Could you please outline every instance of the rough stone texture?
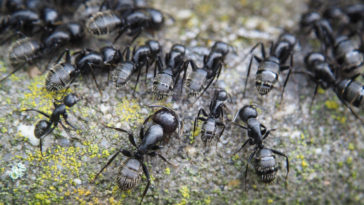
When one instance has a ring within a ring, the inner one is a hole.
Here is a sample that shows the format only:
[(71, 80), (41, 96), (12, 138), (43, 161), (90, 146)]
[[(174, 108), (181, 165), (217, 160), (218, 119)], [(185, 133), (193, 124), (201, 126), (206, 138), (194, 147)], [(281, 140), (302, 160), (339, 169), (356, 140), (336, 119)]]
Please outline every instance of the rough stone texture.
[[(115, 183), (119, 167), (126, 158), (120, 155), (103, 173), (94, 184), (91, 180), (118, 148), (133, 149), (126, 135), (102, 127), (100, 122), (133, 131), (137, 137), (139, 125), (153, 111), (145, 105), (157, 104), (169, 106), (177, 110), (184, 122), (184, 133), (180, 138), (174, 136), (161, 152), (178, 167), (174, 169), (157, 157), (149, 159), (148, 164), (152, 177), (152, 184), (144, 200), (145, 204), (246, 204), (295, 203), (340, 204), (347, 203), (358, 204), (364, 200), (364, 160), (363, 127), (339, 101), (332, 90), (319, 92), (310, 114), (309, 105), (315, 87), (301, 75), (293, 75), (287, 86), (283, 102), (279, 98), (286, 73), (282, 73), (280, 82), (272, 92), (264, 97), (259, 97), (254, 85), (255, 65), (248, 83), (247, 95), (243, 100), (242, 93), (251, 47), (262, 40), (268, 45), (268, 41), (276, 39), (282, 29), (296, 31), (300, 14), (307, 9), (304, 1), (279, 0), (267, 1), (262, 0), (194, 1), (178, 1), (156, 0), (150, 4), (174, 17), (174, 22), (169, 18), (166, 28), (154, 34), (167, 52), (173, 43), (182, 43), (188, 46), (211, 46), (216, 39), (227, 42), (235, 47), (237, 54), (227, 56), (226, 65), (216, 85), (224, 88), (232, 95), (232, 103), (227, 103), (230, 110), (227, 115), (230, 120), (239, 108), (247, 104), (256, 104), (259, 109), (259, 120), (270, 129), (276, 129), (263, 144), (288, 154), (290, 162), (290, 171), (286, 184), (284, 179), (286, 166), (284, 158), (276, 157), (281, 167), (274, 182), (267, 185), (260, 183), (251, 165), (246, 183), (243, 176), (252, 147), (232, 156), (247, 138), (245, 131), (229, 124), (220, 141), (213, 140), (210, 147), (203, 147), (200, 137), (192, 135), (193, 121), (200, 107), (208, 108), (213, 88), (209, 90), (203, 97), (193, 104), (195, 99), (183, 95), (181, 101), (173, 102), (171, 98), (164, 101), (156, 101), (147, 91), (148, 86), (142, 81), (134, 98), (131, 93), (133, 82), (118, 90), (111, 83), (108, 87), (106, 74), (97, 77), (103, 88), (103, 98), (97, 91), (91, 79), (79, 80), (71, 89), (84, 99), (69, 110), (70, 120), (81, 130), (66, 132), (60, 127), (44, 140), (45, 157), (40, 156), (37, 139), (32, 136), (32, 130), (37, 120), (45, 118), (34, 112), (18, 112), (25, 108), (36, 108), (50, 113), (53, 107), (52, 100), (55, 96), (60, 98), (63, 94), (48, 94), (43, 88), (45, 76), (36, 76), (32, 80), (26, 72), (20, 72), (0, 86), (0, 204), (21, 204), (25, 202), (33, 204), (134, 204), (139, 201), (146, 184), (143, 176), (141, 184), (131, 191), (121, 192)], [(295, 57), (295, 68), (303, 67), (301, 47), (297, 46)], [(144, 35), (135, 43), (142, 43), (150, 36)], [(1, 72), (9, 72), (5, 64), (1, 64)], [(6, 45), (1, 48), (1, 53), (6, 53)], [(92, 43), (101, 46), (106, 42)], [(36, 73), (32, 68), (28, 73)]]

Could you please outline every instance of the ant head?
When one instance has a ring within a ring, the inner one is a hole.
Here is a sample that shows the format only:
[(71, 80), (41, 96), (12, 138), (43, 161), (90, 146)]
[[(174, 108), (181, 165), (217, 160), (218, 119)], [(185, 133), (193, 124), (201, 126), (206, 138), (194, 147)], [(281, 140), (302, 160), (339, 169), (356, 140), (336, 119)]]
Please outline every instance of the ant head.
[(64, 103), (67, 107), (71, 107), (79, 101), (79, 99), (75, 94), (71, 93), (72, 94), (68, 94), (64, 99)]
[(149, 47), (152, 53), (156, 54), (161, 52), (161, 47), (158, 41), (152, 40), (148, 40), (150, 41), (147, 41), (146, 45)]
[(185, 45), (184, 47), (182, 44), (174, 44), (171, 49), (171, 53), (173, 51), (181, 53), (185, 53), (186, 51)]
[(219, 89), (215, 91), (215, 99), (219, 101), (223, 101), (227, 100), (228, 96), (228, 93), (223, 89)]
[(59, 15), (57, 11), (55, 9), (49, 8), (45, 7), (47, 8), (44, 8), (42, 14), (42, 18), (46, 23), (46, 24), (50, 25), (54, 25), (58, 23), (59, 21)]
[(323, 62), (325, 61), (325, 57), (322, 53), (316, 52), (312, 52), (310, 53), (306, 56), (304, 60), (306, 64), (307, 65), (311, 65), (311, 67), (313, 63), (319, 61), (319, 62)]
[(289, 43), (291, 45), (289, 46), (294, 46), (297, 42), (297, 40), (295, 36), (289, 33), (284, 33), (280, 35), (279, 40), (280, 41), (285, 41)]
[(211, 50), (222, 54), (224, 56), (228, 54), (229, 53), (229, 49), (230, 45), (221, 41), (217, 41), (212, 47)]
[(303, 14), (300, 21), (301, 28), (304, 29), (306, 28), (307, 30), (308, 27), (312, 27), (314, 23), (321, 19), (321, 17), (319, 13), (315, 12), (310, 12)]
[(240, 110), (239, 115), (240, 119), (245, 122), (249, 121), (247, 120), (251, 118), (256, 118), (258, 115), (258, 113), (255, 107), (251, 105), (246, 105)]
[(151, 22), (152, 26), (158, 28), (162, 26), (164, 22), (164, 17), (162, 12), (158, 10), (149, 8), (148, 11), (149, 14), (151, 18)]
[(107, 65), (114, 64), (120, 61), (122, 57), (121, 58), (121, 54), (119, 50), (114, 48), (115, 47), (108, 46), (101, 48), (101, 52), (103, 56), (104, 63)]

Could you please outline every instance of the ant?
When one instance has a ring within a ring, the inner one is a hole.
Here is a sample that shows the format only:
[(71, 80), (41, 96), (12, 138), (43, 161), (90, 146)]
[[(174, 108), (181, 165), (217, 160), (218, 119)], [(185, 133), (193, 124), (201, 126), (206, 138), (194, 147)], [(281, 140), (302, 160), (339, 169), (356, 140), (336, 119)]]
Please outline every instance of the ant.
[[(252, 56), (249, 63), (243, 94), (244, 98), (248, 81), (253, 60), (255, 60), (259, 63), (255, 81), (256, 87), (260, 95), (265, 95), (269, 93), (272, 89), (274, 85), (279, 79), (279, 75), (281, 72), (289, 69), (286, 79), (285, 79), (281, 95), (281, 101), (282, 101), (285, 88), (291, 73), (293, 64), (293, 57), (294, 47), (296, 43), (296, 37), (288, 33), (282, 33), (275, 44), (271, 43), (270, 52), (267, 57), (264, 44), (260, 42), (253, 47), (250, 52), (251, 54), (260, 44), (262, 58), (255, 55)], [(285, 65), (289, 57), (290, 59), (290, 65)]]
[(322, 18), (320, 14), (316, 12), (308, 12), (304, 14), (303, 14), (300, 21), (300, 27), (303, 32), (307, 34), (312, 32), (312, 30), (313, 30), (316, 36), (316, 38), (320, 40), (320, 41), (324, 43), (322, 45), (325, 51), (326, 49), (332, 45), (333, 45), (334, 41), (333, 31), (332, 27), (330, 23), (327, 19), (323, 18)]
[[(229, 49), (230, 45), (220, 41), (217, 41), (212, 47), (209, 54), (204, 56), (203, 62), (203, 66), (200, 68), (196, 65), (194, 61), (190, 61), (193, 71), (187, 80), (186, 86), (189, 91), (189, 94), (195, 96), (202, 92), (198, 98), (202, 96), (205, 92), (208, 89), (215, 79), (217, 80), (221, 72), (222, 66), (224, 63), (225, 56), (229, 53)], [(207, 85), (204, 88), (203, 84), (207, 81)]]
[(14, 67), (14, 70), (0, 80), (0, 84), (2, 82), (13, 74), (17, 72), (22, 69), (25, 64), (31, 64), (37, 59), (41, 57), (42, 57), (42, 52), (44, 48), (44, 44), (40, 41), (34, 38), (28, 37), (23, 34), (19, 32), (16, 34), (19, 35), (23, 36), (23, 38), (17, 40), (10, 45), (7, 57), (9, 62), (12, 67)]
[(359, 49), (359, 46), (355, 46), (354, 42), (348, 37), (343, 35), (343, 36), (336, 37), (334, 46), (333, 51), (334, 56), (341, 69), (339, 74), (341, 77), (348, 78), (354, 77), (356, 75), (360, 73), (360, 69), (364, 63), (364, 59), (363, 54)]
[[(225, 104), (224, 103), (228, 98), (228, 93), (223, 89), (217, 89), (219, 90), (215, 90), (214, 95), (210, 103), (209, 110), (209, 114), (202, 108), (200, 109), (196, 118), (195, 117), (193, 133), (195, 133), (196, 127), (198, 120), (204, 121), (204, 125), (203, 123), (201, 130), (202, 134), (201, 133), (201, 138), (204, 143), (205, 147), (207, 142), (211, 142), (211, 140), (215, 137), (216, 133), (217, 126), (221, 127), (222, 128), (218, 136), (219, 140), (225, 129), (225, 124), (218, 119), (223, 118), (224, 113), (222, 108), (227, 108)], [(205, 116), (207, 118), (200, 117), (201, 114)]]
[(69, 108), (75, 105), (79, 100), (79, 99), (75, 94), (71, 93), (72, 94), (69, 94), (63, 98), (63, 102), (60, 104), (55, 103), (57, 102), (53, 102), (55, 108), (54, 109), (51, 115), (49, 115), (39, 110), (35, 109), (27, 109), (22, 111), (34, 111), (39, 113), (43, 115), (49, 119), (47, 120), (41, 120), (36, 123), (34, 133), (35, 137), (37, 137), (40, 141), (39, 146), (41, 154), (43, 155), (42, 150), (43, 139), (53, 131), (58, 125), (58, 122), (66, 131), (67, 129), (63, 123), (62, 124), (61, 118), (62, 116), (66, 124), (67, 124), (74, 129), (78, 129), (70, 123), (67, 119), (68, 118), (67, 111), (67, 107)]
[[(97, 87), (100, 94), (102, 95), (102, 92), (96, 80), (94, 68), (108, 69), (106, 68), (112, 67), (121, 60), (121, 56), (120, 51), (112, 47), (104, 47), (100, 49), (100, 52), (92, 50), (87, 48), (80, 51), (74, 53), (73, 56), (75, 56), (75, 64), (72, 64), (71, 59), (70, 51), (67, 49), (59, 56), (54, 65), (51, 66), (48, 73), (45, 84), (48, 91), (55, 91), (59, 90), (63, 88), (67, 85), (72, 83), (80, 74), (84, 75), (90, 73)], [(61, 62), (61, 61), (65, 56), (65, 60)]]
[(101, 11), (103, 7), (107, 5), (103, 3), (100, 7), (99, 11), (91, 16), (86, 22), (86, 27), (90, 34), (94, 36), (102, 36), (107, 35), (114, 32), (118, 33), (114, 40), (114, 44), (118, 40), (125, 31), (128, 31), (128, 35), (133, 37), (131, 41), (132, 43), (140, 35), (143, 30), (147, 29), (152, 30), (156, 30), (161, 28), (164, 23), (164, 17), (162, 12), (156, 9), (150, 8), (134, 8), (121, 11), (119, 16), (115, 11), (111, 10)]
[(51, 32), (47, 34), (46, 35), (43, 39), (43, 43), (44, 43), (46, 49), (45, 53), (51, 53), (62, 47), (68, 43), (70, 43), (75, 44), (80, 42), (84, 36), (83, 27), (81, 24), (74, 22), (71, 22), (59, 25)]
[(135, 92), (141, 73), (142, 67), (146, 65), (146, 73), (148, 73), (149, 66), (154, 63), (157, 58), (160, 54), (162, 49), (158, 41), (153, 40), (149, 40), (143, 45), (137, 48), (133, 48), (132, 55), (130, 55), (130, 47), (126, 48), (123, 53), (124, 59), (122, 62), (117, 65), (113, 73), (113, 80), (118, 88), (121, 85), (125, 85), (128, 81), (133, 73), (138, 72), (137, 79), (134, 88), (134, 92)]
[(266, 129), (266, 127), (257, 120), (258, 113), (254, 106), (250, 105), (244, 105), (236, 114), (233, 121), (234, 123), (238, 115), (244, 123), (248, 126), (246, 127), (236, 123), (234, 124), (248, 131), (248, 135), (249, 139), (245, 141), (241, 147), (234, 154), (242, 150), (248, 143), (251, 145), (255, 145), (254, 150), (249, 157), (244, 176), (245, 182), (247, 178), (248, 172), (248, 167), (250, 162), (254, 157), (254, 165), (257, 175), (261, 178), (262, 182), (266, 183), (270, 183), (275, 179), (278, 168), (276, 165), (275, 154), (282, 156), (286, 158), (287, 169), (286, 180), (289, 172), (289, 161), (287, 156), (283, 153), (274, 149), (268, 148), (263, 145), (263, 141), (268, 137), (271, 131)]
[(313, 96), (310, 105), (310, 112), (315, 98), (317, 94), (318, 88), (319, 86), (323, 88), (323, 89), (327, 89), (330, 87), (334, 86), (336, 82), (336, 79), (335, 70), (332, 65), (328, 63), (326, 58), (322, 53), (316, 52), (312, 52), (308, 54), (307, 54), (304, 60), (306, 67), (309, 71), (295, 72), (296, 73), (302, 73), (307, 75), (316, 83), (315, 88)]
[[(117, 130), (117, 131), (127, 133), (129, 141), (137, 150), (133, 152), (125, 149), (120, 148), (108, 161), (104, 167), (95, 175), (94, 182), (105, 168), (109, 166), (120, 153), (121, 153), (128, 158), (126, 162), (121, 165), (117, 180), (117, 184), (122, 191), (134, 188), (140, 181), (142, 172), (144, 173), (147, 179), (147, 184), (144, 190), (140, 203), (141, 204), (150, 186), (150, 178), (149, 171), (145, 163), (145, 156), (147, 155), (153, 157), (158, 156), (164, 161), (173, 166), (175, 166), (162, 155), (156, 151), (162, 148), (159, 144), (163, 141), (168, 140), (169, 136), (178, 129), (180, 131), (181, 122), (177, 114), (172, 109), (162, 106), (149, 106), (153, 108), (162, 107), (158, 111), (146, 118), (140, 130), (139, 136), (141, 140), (141, 144), (137, 145), (133, 134), (129, 131), (123, 129), (104, 125), (105, 128)], [(145, 126), (150, 119), (152, 119), (152, 123), (148, 126), (146, 131), (144, 132)]]
[(336, 85), (334, 90), (336, 94), (340, 100), (345, 106), (349, 108), (353, 115), (363, 123), (364, 123), (364, 120), (353, 110), (352, 105), (359, 108), (363, 109), (364, 107), (364, 85), (354, 80), (360, 75), (358, 75), (351, 79), (344, 79), (338, 82)]
[(17, 6), (22, 7), (14, 11), (9, 15), (4, 16), (0, 22), (0, 33), (4, 33), (9, 30), (13, 30), (17, 32), (22, 32), (28, 35), (34, 34), (42, 30), (47, 30), (51, 29), (57, 25), (59, 25), (61, 21), (59, 13), (55, 9), (51, 8), (41, 5), (36, 5), (36, 7), (43, 7), (41, 8), (37, 8), (38, 12), (34, 11), (30, 8), (26, 8), (26, 5), (21, 5), (18, 1)]
[[(159, 57), (155, 67), (154, 74), (153, 90), (153, 94), (160, 100), (169, 95), (179, 81), (180, 75), (183, 71), (184, 73), (182, 80), (182, 84), (186, 77), (186, 70), (190, 61), (186, 59), (185, 54), (186, 50), (184, 46), (180, 44), (174, 44), (171, 49), (169, 53), (167, 53), (164, 60), (165, 66), (163, 64), (161, 57)], [(158, 69), (158, 74), (156, 73)]]
[(335, 74), (336, 70), (333, 65), (328, 63), (326, 57), (321, 53), (315, 52), (311, 52), (305, 57), (305, 61), (306, 67), (310, 70), (306, 71), (296, 72), (294, 73), (301, 73), (305, 74), (311, 78), (316, 84), (314, 94), (311, 101), (310, 106), (310, 112), (312, 107), (313, 102), (318, 90), (319, 86), (325, 89), (332, 87), (340, 100), (345, 106), (349, 108), (353, 115), (359, 120), (363, 121), (358, 115), (352, 108), (351, 105), (358, 107), (362, 106), (363, 102), (364, 90), (363, 86), (359, 83), (355, 81), (355, 78), (359, 76), (359, 74), (350, 79), (339, 79)]

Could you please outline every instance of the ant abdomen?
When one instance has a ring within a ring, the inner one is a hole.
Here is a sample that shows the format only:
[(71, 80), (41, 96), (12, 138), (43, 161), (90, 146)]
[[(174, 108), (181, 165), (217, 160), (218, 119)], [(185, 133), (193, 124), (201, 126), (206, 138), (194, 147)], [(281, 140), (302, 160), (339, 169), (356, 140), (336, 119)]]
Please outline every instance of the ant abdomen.
[(130, 158), (120, 167), (118, 176), (117, 177), (117, 183), (120, 189), (123, 191), (129, 190), (135, 187), (135, 186), (140, 183), (142, 171), (143, 172), (141, 163), (137, 160), (133, 158)]
[(262, 148), (264, 149), (259, 150), (255, 157), (255, 161), (254, 166), (255, 164), (255, 170), (257, 174), (260, 178), (262, 182), (267, 183), (269, 183), (273, 181), (276, 177), (277, 170), (276, 165), (276, 161), (274, 156), (271, 150)]
[(34, 133), (35, 137), (39, 138), (44, 135), (47, 131), (50, 125), (50, 124), (51, 123), (46, 120), (41, 120), (37, 122), (35, 126)]

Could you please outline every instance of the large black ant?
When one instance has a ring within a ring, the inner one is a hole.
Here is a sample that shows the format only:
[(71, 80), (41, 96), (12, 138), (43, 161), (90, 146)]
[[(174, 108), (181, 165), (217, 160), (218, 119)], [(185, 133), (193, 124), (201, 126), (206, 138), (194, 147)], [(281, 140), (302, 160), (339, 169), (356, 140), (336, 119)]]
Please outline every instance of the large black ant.
[[(91, 73), (93, 79), (101, 95), (102, 92), (96, 80), (94, 69), (98, 68), (110, 70), (108, 68), (112, 67), (121, 60), (121, 55), (119, 50), (112, 47), (104, 47), (100, 49), (100, 52), (89, 49), (84, 49), (73, 54), (75, 57), (75, 64), (72, 64), (71, 59), (70, 51), (67, 49), (59, 56), (54, 65), (51, 66), (45, 83), (47, 90), (51, 91), (55, 91), (59, 90), (63, 88), (74, 81), (80, 74), (84, 75), (85, 74)], [(65, 56), (65, 61), (60, 61), (64, 58)]]
[[(114, 32), (118, 33), (114, 40), (115, 43), (121, 36), (124, 32), (128, 31), (128, 35), (133, 37), (131, 43), (140, 35), (142, 31), (146, 29), (155, 30), (159, 29), (164, 23), (164, 17), (162, 12), (158, 10), (151, 8), (135, 8), (121, 12), (121, 15), (119, 16), (116, 11), (110, 10), (100, 11), (92, 15), (86, 22), (86, 27), (90, 34), (97, 36), (102, 36), (107, 35)], [(100, 6), (100, 10), (104, 7)]]
[(312, 32), (312, 30), (313, 30), (315, 34), (317, 39), (318, 39), (323, 43), (322, 46), (325, 50), (333, 44), (334, 42), (333, 30), (330, 23), (327, 19), (323, 18), (322, 18), (320, 14), (316, 12), (309, 12), (302, 15), (300, 23), (300, 27), (303, 32), (307, 34)]
[(44, 41), (43, 42), (45, 46), (45, 53), (51, 53), (64, 46), (71, 43), (73, 44), (81, 42), (84, 35), (83, 31), (83, 27), (81, 24), (74, 22), (70, 22), (63, 24), (59, 25), (52, 30), (52, 32), (46, 34), (42, 41)]
[[(246, 89), (252, 65), (253, 60), (255, 60), (259, 63), (255, 81), (256, 87), (260, 95), (265, 95), (269, 93), (272, 89), (274, 85), (279, 79), (279, 74), (283, 71), (289, 69), (286, 79), (285, 79), (281, 95), (281, 100), (282, 100), (285, 88), (292, 70), (293, 62), (293, 57), (294, 47), (296, 43), (296, 38), (292, 35), (287, 33), (283, 33), (275, 44), (271, 43), (270, 52), (268, 56), (266, 56), (266, 52), (264, 46), (264, 44), (260, 42), (253, 47), (250, 52), (253, 52), (260, 44), (262, 58), (255, 55), (251, 57), (248, 68), (243, 94), (245, 96)], [(290, 59), (290, 65), (285, 65), (289, 57)]]
[[(174, 44), (171, 49), (170, 52), (166, 54), (164, 61), (164, 66), (162, 60), (159, 56), (158, 62), (157, 60), (155, 71), (154, 72), (153, 93), (158, 99), (162, 99), (170, 94), (170, 93), (175, 87), (179, 80), (181, 73), (184, 72), (182, 80), (182, 84), (186, 77), (186, 70), (190, 61), (186, 58), (185, 54), (186, 50), (184, 46), (180, 44)], [(158, 69), (158, 73), (156, 73), (157, 71)]]
[(33, 35), (33, 34), (43, 30), (48, 30), (60, 24), (61, 20), (59, 13), (54, 9), (48, 7), (44, 5), (35, 5), (42, 8), (37, 8), (38, 12), (30, 8), (26, 8), (27, 5), (20, 5), (20, 3), (16, 3), (22, 8), (20, 8), (14, 11), (10, 14), (6, 16), (4, 16), (0, 22), (0, 33), (4, 33), (9, 30), (12, 30), (16, 32), (20, 32), (24, 33), (28, 35)]
[(51, 115), (49, 115), (39, 110), (35, 109), (26, 109), (22, 111), (34, 111), (39, 113), (48, 118), (48, 120), (41, 120), (36, 123), (34, 133), (35, 137), (37, 137), (40, 141), (39, 145), (40, 151), (43, 156), (42, 149), (43, 139), (53, 131), (58, 125), (58, 122), (66, 131), (67, 129), (63, 123), (62, 124), (61, 118), (62, 116), (66, 124), (67, 124), (74, 129), (78, 129), (76, 127), (71, 124), (68, 120), (67, 110), (67, 106), (69, 108), (76, 104), (79, 100), (79, 99), (75, 94), (71, 93), (72, 94), (69, 94), (63, 98), (63, 102), (60, 104), (55, 103), (57, 102), (53, 102), (55, 108), (54, 109)]
[[(190, 95), (197, 96), (200, 92), (201, 97), (205, 92), (208, 89), (215, 79), (219, 79), (218, 78), (221, 72), (222, 67), (224, 63), (225, 56), (229, 53), (230, 49), (230, 45), (220, 41), (217, 41), (212, 47), (210, 53), (206, 56), (204, 56), (203, 65), (200, 69), (197, 65), (196, 65), (194, 61), (190, 61), (193, 71), (190, 75), (187, 80), (186, 86)], [(205, 82), (208, 84), (204, 87)]]
[[(95, 176), (94, 182), (102, 172), (102, 171), (110, 165), (117, 156), (121, 153), (129, 159), (121, 166), (117, 179), (117, 184), (121, 190), (128, 190), (134, 188), (139, 182), (141, 178), (141, 174), (144, 173), (147, 179), (147, 184), (144, 190), (140, 203), (141, 204), (150, 186), (150, 177), (148, 169), (145, 163), (145, 154), (152, 157), (157, 156), (166, 162), (172, 165), (165, 157), (156, 151), (162, 148), (159, 144), (163, 141), (168, 140), (169, 136), (178, 129), (179, 132), (181, 128), (181, 122), (179, 119), (177, 114), (171, 109), (161, 106), (150, 106), (153, 107), (161, 107), (161, 109), (157, 111), (152, 115), (149, 116), (144, 122), (139, 135), (141, 142), (138, 146), (135, 140), (134, 135), (129, 131), (119, 128), (104, 126), (106, 128), (117, 130), (117, 131), (127, 133), (129, 141), (137, 150), (134, 152), (121, 148), (115, 153)], [(144, 128), (150, 119), (152, 119), (152, 123), (145, 129), (147, 129), (144, 133)]]
[(12, 67), (14, 67), (14, 70), (0, 80), (0, 83), (9, 77), (13, 74), (22, 69), (25, 64), (30, 64), (34, 63), (35, 60), (41, 57), (42, 57), (42, 52), (44, 48), (44, 44), (40, 41), (34, 38), (28, 37), (24, 36), (25, 35), (20, 33), (18, 34), (24, 37), (12, 43), (10, 46), (7, 57), (9, 62)]
[[(221, 89), (217, 89), (219, 90), (215, 90), (213, 97), (210, 103), (209, 110), (209, 114), (202, 108), (200, 109), (196, 118), (195, 117), (193, 133), (195, 133), (196, 128), (198, 120), (204, 121), (204, 122), (201, 129), (202, 135), (201, 133), (201, 138), (205, 146), (206, 146), (207, 142), (211, 143), (209, 142), (214, 138), (216, 134), (217, 126), (221, 127), (221, 130), (217, 137), (218, 137), (219, 140), (220, 138), (223, 133), (225, 128), (225, 123), (221, 122), (221, 118), (223, 118), (224, 112), (223, 108), (227, 108), (225, 104), (224, 103), (228, 98), (228, 94), (225, 90)], [(205, 116), (207, 118), (200, 117), (201, 114)]]
[(360, 82), (354, 81), (357, 76), (351, 79), (344, 79), (338, 82), (335, 87), (335, 92), (340, 100), (345, 106), (349, 108), (353, 115), (362, 122), (364, 123), (364, 120), (361, 118), (359, 116), (353, 109), (352, 106), (354, 106), (363, 109), (364, 107), (364, 85), (359, 83)]
[(360, 73), (360, 69), (363, 65), (364, 64), (364, 60), (363, 53), (359, 50), (359, 46), (355, 46), (354, 42), (346, 36), (343, 35), (336, 38), (333, 50), (333, 53), (337, 63), (338, 63), (340, 68), (339, 71), (338, 75), (343, 78), (351, 78), (356, 75)]
[(306, 71), (298, 71), (294, 73), (301, 73), (305, 74), (311, 78), (316, 84), (315, 89), (310, 106), (310, 111), (319, 86), (324, 89), (333, 88), (336, 94), (340, 100), (345, 106), (349, 108), (353, 115), (359, 120), (363, 121), (358, 115), (352, 108), (351, 105), (353, 105), (356, 107), (361, 107), (363, 103), (364, 89), (362, 85), (354, 80), (359, 74), (350, 79), (343, 78), (343, 79), (336, 75), (338, 68), (334, 68), (334, 65), (329, 63), (326, 57), (322, 53), (314, 52), (310, 52), (305, 58), (305, 63), (308, 70)]
[(143, 45), (139, 47), (133, 49), (131, 56), (130, 51), (130, 47), (126, 48), (123, 53), (125, 58), (118, 64), (116, 66), (113, 73), (113, 80), (117, 87), (126, 84), (134, 72), (138, 72), (137, 79), (135, 84), (134, 91), (135, 92), (141, 73), (143, 66), (147, 67), (146, 68), (146, 73), (148, 73), (149, 66), (153, 64), (156, 60), (162, 49), (158, 41), (153, 40), (149, 40)]
[(326, 58), (322, 53), (314, 52), (310, 52), (305, 58), (305, 62), (306, 68), (309, 70), (300, 72), (294, 72), (297, 73), (303, 73), (309, 76), (315, 83), (316, 84), (313, 96), (310, 105), (310, 111), (312, 106), (312, 105), (315, 98), (317, 94), (318, 88), (319, 86), (323, 88), (323, 89), (327, 89), (335, 85), (336, 81), (336, 79), (335, 70), (333, 66), (328, 63)]
[(266, 129), (266, 127), (257, 120), (258, 113), (254, 106), (250, 105), (246, 105), (240, 109), (235, 116), (233, 121), (235, 122), (237, 115), (245, 124), (246, 122), (247, 128), (241, 125), (236, 123), (234, 124), (248, 131), (248, 135), (249, 139), (245, 141), (238, 151), (236, 153), (243, 149), (248, 143), (251, 145), (255, 145), (254, 151), (250, 155), (246, 167), (244, 178), (246, 183), (248, 171), (248, 167), (250, 162), (254, 157), (254, 165), (257, 175), (261, 178), (262, 182), (266, 183), (270, 183), (275, 179), (278, 168), (276, 165), (275, 154), (282, 156), (286, 158), (286, 163), (287, 169), (286, 180), (289, 172), (289, 161), (287, 156), (283, 153), (274, 149), (268, 148), (263, 145), (263, 141), (268, 137), (271, 131)]

